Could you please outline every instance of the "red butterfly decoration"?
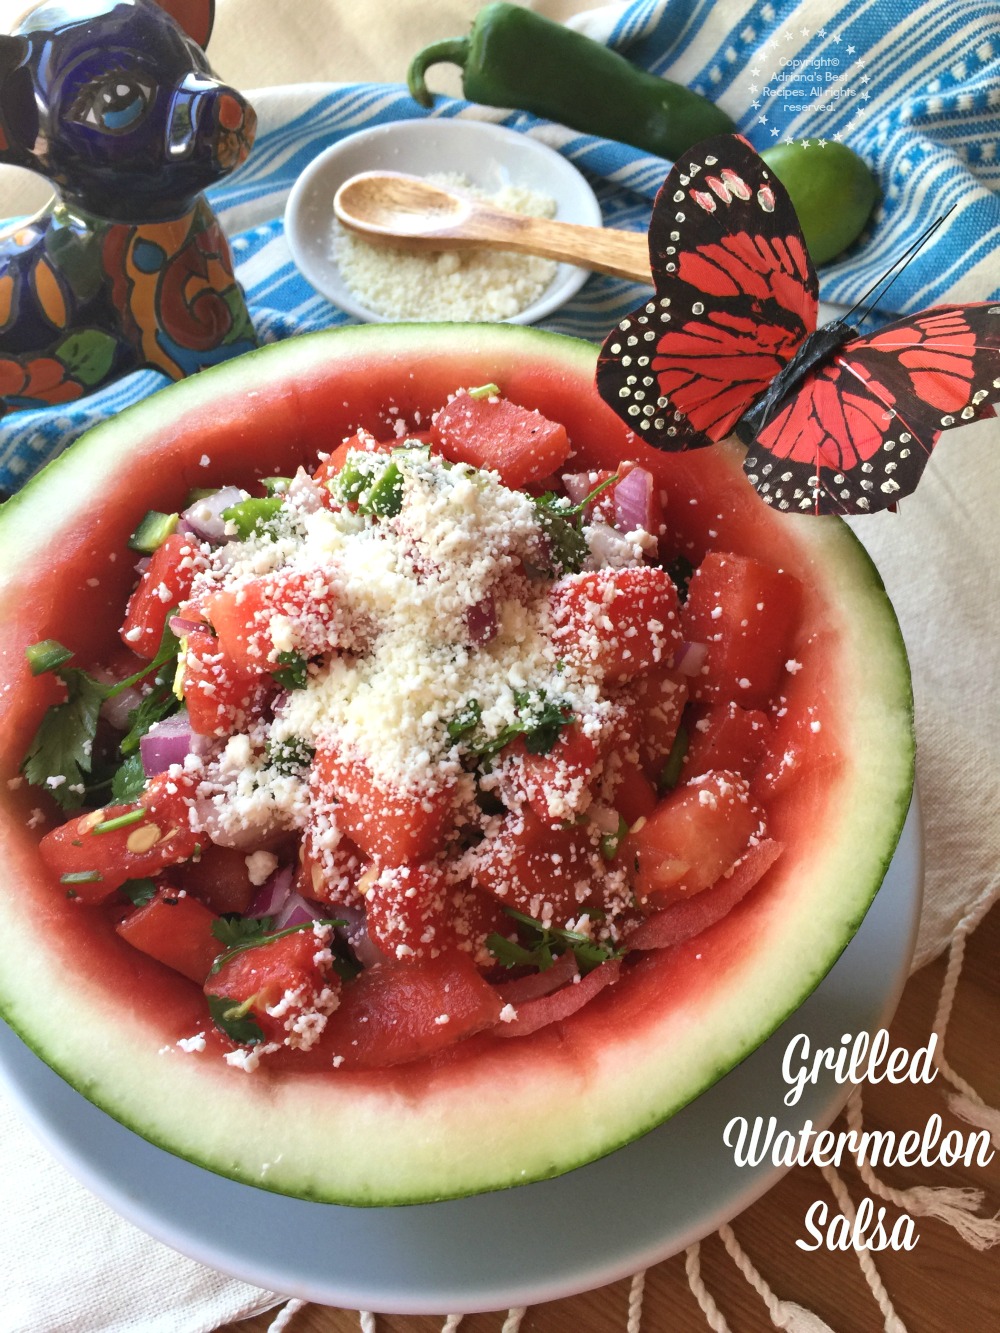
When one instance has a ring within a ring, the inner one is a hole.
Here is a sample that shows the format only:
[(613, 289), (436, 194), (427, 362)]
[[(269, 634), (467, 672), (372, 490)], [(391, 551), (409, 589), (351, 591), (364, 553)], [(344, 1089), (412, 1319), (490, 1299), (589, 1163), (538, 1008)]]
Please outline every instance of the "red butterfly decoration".
[(707, 446), (734, 432), (749, 447), (743, 468), (763, 500), (781, 509), (819, 513), (866, 513), (889, 507), (915, 488), (940, 432), (995, 413), (991, 402), (1000, 391), (1000, 303), (936, 306), (862, 337), (840, 320), (816, 330), (818, 282), (787, 192), (745, 139), (725, 135), (700, 144), (673, 167), (655, 201), (648, 237), (656, 295), (621, 321), (603, 343), (596, 374), (599, 393), (640, 437), (660, 449), (682, 450)]

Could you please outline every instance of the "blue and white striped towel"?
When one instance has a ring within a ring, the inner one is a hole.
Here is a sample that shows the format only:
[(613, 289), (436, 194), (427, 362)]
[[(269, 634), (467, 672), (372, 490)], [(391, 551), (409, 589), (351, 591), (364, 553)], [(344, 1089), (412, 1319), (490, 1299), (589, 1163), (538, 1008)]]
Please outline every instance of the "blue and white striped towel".
[[(889, 305), (902, 313), (949, 301), (1000, 298), (1000, 6), (993, 0), (637, 0), (587, 12), (574, 25), (619, 49), (637, 64), (696, 89), (721, 104), (758, 149), (789, 139), (808, 139), (817, 154), (825, 141), (843, 140), (872, 166), (884, 195), (870, 232), (845, 258), (822, 273), (822, 297), (835, 304), (851, 305), (891, 266), (928, 221), (953, 208), (946, 222), (894, 284)], [(249, 163), (210, 195), (228, 232), (256, 326), (264, 341), (348, 322), (348, 316), (313, 291), (295, 270), (284, 242), (281, 217), (289, 188), (311, 158), (346, 134), (380, 122), (434, 115), (491, 119), (540, 138), (572, 160), (592, 180), (608, 225), (642, 230), (668, 163), (616, 143), (582, 135), (522, 113), (504, 113), (442, 98), (428, 114), (398, 85), (313, 85), (253, 94), (262, 125)], [(72, 405), (11, 414), (0, 421), (0, 488), (14, 490), (87, 427), (165, 385), (161, 373), (143, 369)], [(544, 327), (597, 341), (641, 297), (643, 288), (597, 274)]]

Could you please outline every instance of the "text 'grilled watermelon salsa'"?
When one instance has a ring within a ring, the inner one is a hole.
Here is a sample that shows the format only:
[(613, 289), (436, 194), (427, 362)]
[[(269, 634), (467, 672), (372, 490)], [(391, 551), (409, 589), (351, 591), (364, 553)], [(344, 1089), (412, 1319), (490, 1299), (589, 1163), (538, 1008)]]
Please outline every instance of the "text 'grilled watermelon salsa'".
[[(749, 985), (721, 1046), (745, 1055), (817, 980), (849, 938), (880, 880), (904, 815), (911, 760), (905, 662), (878, 582), (840, 524), (765, 514), (726, 448), (703, 460), (654, 455), (606, 415), (582, 373), (593, 354), (565, 340), (491, 330), (472, 351), (435, 329), (446, 356), (415, 394), (398, 361), (421, 334), (353, 331), (325, 370), (330, 421), (283, 364), (247, 416), (253, 465), (223, 423), (179, 444), (187, 487), (148, 511), (114, 494), (118, 521), (131, 508), (131, 549), (101, 550), (92, 580), (122, 589), (99, 634), (65, 614), (31, 617), (44, 631), (27, 649), (34, 720), (11, 791), (12, 814), (40, 786), (62, 807), (62, 823), (34, 808), (36, 885), (62, 954), (79, 953), (91, 989), (108, 963), (139, 993), (137, 1022), (163, 1031), (156, 1055), (181, 1085), (226, 1086), (222, 1103), (275, 1104), (275, 1087), (304, 1091), (291, 1133), (318, 1097), (384, 1131), (401, 1088), (417, 1098), (408, 1119), (439, 1122), (452, 1084), (456, 1113), (500, 1076), (527, 1090), (525, 1124), (538, 1112), (529, 1069), (555, 1081), (576, 1040), (594, 1049), (593, 1067), (662, 1023), (652, 1101), (610, 1113), (603, 1085), (594, 1108), (606, 1119), (559, 1159), (547, 1132), (517, 1155), (496, 1130), (494, 1164), (469, 1172), (469, 1144), (433, 1183), (426, 1175), (440, 1145), (402, 1171), (308, 1164), (311, 1126), (289, 1173), (254, 1168), (255, 1155), (191, 1142), (122, 1106), (120, 1092), (84, 1090), (151, 1137), (227, 1173), (292, 1192), (363, 1202), (438, 1197), (547, 1175), (614, 1147), (669, 1113), (728, 1065), (703, 1068), (687, 1051), (693, 1012), (712, 1025), (718, 991), (740, 993), (741, 952), (768, 951), (796, 899), (826, 913), (830, 939), (801, 917), (803, 956), (768, 994)], [(854, 638), (884, 655), (856, 708), (889, 728), (890, 756), (864, 757), (838, 666), (853, 668)], [(844, 791), (860, 774), (884, 787), (885, 811), (853, 808), (850, 820), (879, 834), (855, 885), (831, 882), (846, 869)], [(836, 582), (854, 601), (843, 616), (820, 561), (844, 551)], [(68, 1063), (15, 1016), (15, 1023), (59, 1069)], [(250, 1144), (267, 1134), (265, 1111), (246, 1120)], [(356, 361), (377, 373), (359, 394)], [(422, 1131), (406, 1128), (399, 1162)], [(283, 407), (291, 441), (273, 434)]]

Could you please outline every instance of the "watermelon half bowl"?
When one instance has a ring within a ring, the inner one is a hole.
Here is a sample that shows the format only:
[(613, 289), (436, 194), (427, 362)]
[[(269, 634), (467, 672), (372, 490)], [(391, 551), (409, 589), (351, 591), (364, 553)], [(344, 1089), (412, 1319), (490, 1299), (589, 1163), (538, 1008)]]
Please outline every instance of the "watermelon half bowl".
[[(0, 1012), (13, 1030), (79, 1093), (144, 1138), (221, 1176), (303, 1199), (353, 1205), (391, 1205), (457, 1198), (557, 1176), (631, 1142), (687, 1105), (757, 1048), (816, 988), (858, 929), (886, 874), (908, 810), (913, 780), (912, 700), (904, 646), (881, 581), (860, 544), (839, 519), (777, 514), (760, 502), (742, 473), (740, 448), (727, 444), (687, 454), (659, 455), (634, 439), (594, 390), (596, 348), (576, 340), (513, 326), (383, 325), (306, 336), (255, 352), (165, 390), (88, 433), (3, 507), (0, 666), (6, 724), (0, 743), (0, 824), (7, 859), (0, 889), (6, 935), (0, 962)], [(806, 590), (800, 635), (802, 667), (788, 678), (789, 708), (821, 705), (823, 735), (769, 807), (769, 828), (785, 851), (758, 886), (723, 919), (683, 945), (644, 952), (577, 1014), (513, 1041), (479, 1034), (428, 1060), (378, 1070), (268, 1071), (264, 1062), (251, 1074), (176, 1044), (206, 1025), (200, 989), (124, 943), (101, 916), (81, 910), (42, 869), (37, 842), (59, 813), (17, 776), (44, 709), (60, 696), (51, 678), (30, 676), (24, 647), (49, 637), (73, 647), (79, 662), (97, 661), (115, 638), (134, 575), (124, 545), (146, 510), (181, 508), (190, 490), (287, 474), (362, 427), (384, 437), (397, 419), (423, 419), (459, 387), (492, 382), (509, 398), (567, 426), (577, 471), (628, 456), (651, 470), (669, 497), (667, 515), (696, 556), (700, 544), (758, 557), (797, 576)]]

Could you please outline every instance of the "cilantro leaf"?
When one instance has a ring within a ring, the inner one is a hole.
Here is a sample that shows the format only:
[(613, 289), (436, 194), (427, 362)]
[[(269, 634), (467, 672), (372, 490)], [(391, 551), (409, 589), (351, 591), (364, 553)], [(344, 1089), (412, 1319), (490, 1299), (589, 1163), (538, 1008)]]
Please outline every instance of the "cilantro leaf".
[(107, 694), (107, 687), (78, 668), (58, 668), (56, 673), (66, 686), (67, 700), (46, 710), (21, 766), (28, 783), (47, 789), (64, 811), (76, 810), (82, 805), (86, 784), (91, 772), (93, 747), (100, 708)]
[(141, 738), (158, 722), (178, 711), (180, 707), (180, 702), (174, 693), (171, 684), (158, 681), (152, 691), (142, 698), (136, 708), (130, 711), (128, 716), (129, 728), (119, 743), (119, 748), (122, 755), (127, 757), (135, 755), (138, 751)]
[(572, 509), (560, 498), (551, 493), (534, 498), (536, 516), (547, 543), (551, 563), (549, 568), (543, 571), (553, 577), (564, 574), (580, 572), (589, 552), (580, 524), (573, 516)]
[(212, 933), (230, 952), (240, 948), (248, 947), (261, 941), (273, 927), (274, 919), (271, 915), (257, 918), (243, 917), (232, 913), (221, 916), (211, 924)]
[(532, 966), (543, 972), (551, 965), (555, 956), (571, 950), (575, 955), (582, 976), (608, 960), (622, 956), (622, 952), (592, 939), (584, 933), (545, 924), (506, 906), (503, 910), (516, 922), (525, 943), (511, 941), (496, 933), (489, 935), (485, 942), (487, 948), (502, 965), (508, 968), (516, 966)]
[(249, 1000), (238, 1003), (227, 997), (206, 993), (209, 1010), (213, 1023), (235, 1042), (241, 1045), (254, 1045), (260, 1043), (265, 1035), (255, 1019), (248, 1017), (249, 1011), (256, 997), (252, 996)]
[(129, 804), (138, 799), (146, 785), (146, 776), (140, 754), (137, 752), (130, 755), (115, 771), (111, 780), (111, 796), (113, 804)]
[(475, 734), (481, 718), (481, 710), (477, 699), (469, 700), (445, 726), (452, 741), (462, 741), (470, 757), (488, 773), (493, 758), (515, 739), (522, 736), (528, 753), (541, 755), (549, 753), (557, 742), (562, 729), (572, 721), (574, 713), (567, 701), (548, 697), (544, 689), (515, 692), (516, 719), (492, 737), (477, 738)]
[(306, 686), (308, 678), (308, 659), (299, 654), (292, 651), (282, 651), (278, 655), (279, 668), (271, 671), (272, 678), (285, 689), (290, 690), (301, 689)]
[[(93, 771), (93, 754), (101, 705), (154, 673), (155, 688), (129, 716), (130, 728), (119, 747), (126, 758), (138, 749), (139, 740), (154, 722), (176, 709), (177, 703), (170, 689), (180, 642), (166, 625), (155, 657), (134, 674), (113, 684), (102, 682), (80, 668), (64, 666), (73, 654), (52, 639), (29, 647), (25, 652), (34, 674), (52, 673), (65, 685), (67, 697), (64, 703), (51, 706), (46, 712), (22, 762), (22, 770), (30, 784), (46, 788), (65, 812), (78, 809), (82, 805)], [(136, 773), (134, 766), (120, 777), (114, 793), (134, 789)]]
[(532, 967), (539, 971), (546, 971), (555, 959), (550, 948), (540, 945), (529, 948), (519, 942), (511, 940), (497, 933), (491, 933), (486, 938), (485, 943), (486, 947), (500, 964), (509, 969), (516, 967)]
[(175, 608), (168, 615), (159, 646), (156, 655), (137, 672), (121, 681), (105, 687), (107, 692), (106, 697), (113, 698), (147, 678), (151, 673), (155, 673), (154, 683), (172, 683), (180, 644), (179, 640), (169, 628), (169, 621), (175, 612)]
[(548, 698), (544, 690), (515, 694), (525, 746), (529, 753), (540, 755), (548, 754), (557, 742), (562, 728), (573, 719), (573, 710), (566, 702)]
[(600, 493), (619, 479), (615, 473), (601, 482), (575, 506), (554, 492), (547, 492), (534, 498), (536, 517), (548, 544), (552, 567), (544, 572), (554, 577), (581, 571), (590, 551), (583, 533), (583, 518), (587, 508)]
[(457, 713), (446, 723), (446, 730), (449, 737), (452, 741), (457, 741), (473, 732), (479, 724), (481, 717), (481, 707), (478, 701), (473, 698), (464, 703)]
[(293, 736), (282, 741), (274, 742), (269, 740), (265, 743), (264, 754), (264, 761), (266, 765), (273, 768), (282, 776), (299, 776), (309, 768), (316, 750), (301, 737)]
[(120, 887), (120, 891), (137, 907), (146, 906), (155, 896), (157, 887), (155, 879), (150, 878), (127, 879)]

